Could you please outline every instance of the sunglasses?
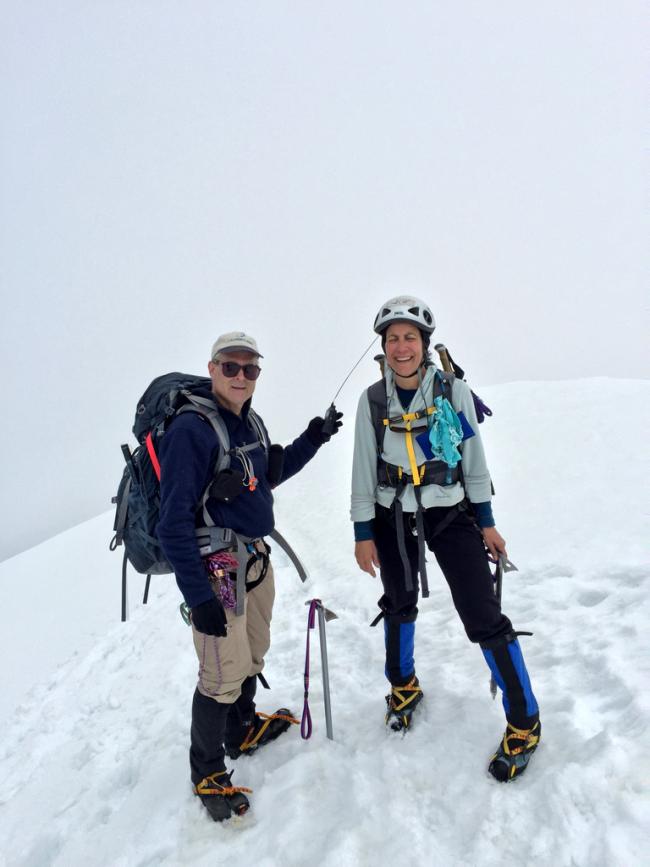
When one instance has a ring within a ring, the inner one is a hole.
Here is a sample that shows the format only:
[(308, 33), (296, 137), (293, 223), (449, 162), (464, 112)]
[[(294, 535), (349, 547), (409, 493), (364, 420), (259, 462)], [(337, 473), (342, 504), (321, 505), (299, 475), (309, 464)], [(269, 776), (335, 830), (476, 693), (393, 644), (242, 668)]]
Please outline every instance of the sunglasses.
[(257, 364), (249, 363), (243, 365), (232, 361), (212, 362), (221, 366), (223, 374), (226, 378), (233, 378), (237, 376), (242, 369), (245, 379), (251, 381), (255, 381), (259, 376), (261, 369)]

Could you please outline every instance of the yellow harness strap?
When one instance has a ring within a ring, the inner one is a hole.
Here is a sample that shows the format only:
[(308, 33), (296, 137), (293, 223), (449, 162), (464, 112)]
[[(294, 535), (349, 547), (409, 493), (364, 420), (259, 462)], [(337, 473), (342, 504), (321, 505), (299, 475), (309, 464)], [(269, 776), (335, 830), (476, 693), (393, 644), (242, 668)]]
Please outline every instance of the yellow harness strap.
[(421, 483), (417, 462), (414, 449), (412, 432), (410, 428), (410, 422), (407, 422), (407, 429), (405, 433), (407, 453), (408, 453), (410, 468), (414, 486), (419, 486)]
[(426, 407), (426, 412), (420, 411), (404, 414), (402, 416), (403, 421), (408, 423), (409, 422), (417, 420), (421, 418), (425, 415), (431, 415), (437, 411), (435, 405), (430, 407)]
[[(425, 415), (431, 415), (437, 411), (435, 406), (426, 407), (426, 412), (417, 412), (402, 414), (401, 419), (405, 424), (405, 431), (406, 447), (409, 460), (410, 470), (414, 486), (421, 485), (425, 470), (424, 464), (419, 470), (417, 463), (413, 442), (411, 423), (421, 418)], [(383, 422), (384, 426), (389, 426), (391, 419), (384, 417)], [(401, 479), (402, 468), (398, 468), (398, 474)]]

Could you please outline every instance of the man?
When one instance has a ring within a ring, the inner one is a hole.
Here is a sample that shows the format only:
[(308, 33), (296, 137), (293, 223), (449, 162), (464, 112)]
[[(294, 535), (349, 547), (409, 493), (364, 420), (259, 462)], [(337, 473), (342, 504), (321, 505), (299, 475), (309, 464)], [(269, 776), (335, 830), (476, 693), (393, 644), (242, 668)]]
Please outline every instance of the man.
[(438, 372), (427, 351), (436, 322), (427, 304), (414, 297), (402, 296), (386, 300), (375, 317), (374, 330), (381, 336), (385, 359), (384, 378), (362, 394), (356, 419), (351, 514), (355, 530), (355, 557), (360, 568), (374, 577), (378, 566), (384, 592), (379, 602), (384, 625), (387, 677), (392, 687), (387, 699), (386, 724), (395, 731), (407, 731), (423, 694), (415, 669), (415, 625), (418, 613), (419, 573), (426, 597), (425, 545), (433, 552), (451, 590), (453, 601), (470, 641), (478, 643), (502, 693), (507, 726), (501, 742), (489, 764), (489, 773), (504, 783), (523, 773), (540, 739), (539, 711), (516, 634), (494, 593), (486, 551), (495, 559), (506, 554), (505, 541), (496, 529), (491, 506), (491, 484), (471, 391), (465, 382)]
[[(268, 435), (262, 421), (250, 408), (260, 370), (257, 341), (240, 331), (221, 335), (214, 344), (208, 368), (212, 388), (198, 393), (212, 410), (216, 409), (230, 439), (230, 466), (215, 474), (215, 469), (223, 452), (216, 431), (205, 415), (195, 412), (178, 413), (160, 443), (161, 501), (157, 534), (190, 611), (194, 643), (199, 661), (199, 681), (193, 697), (190, 756), (191, 777), (196, 792), (216, 822), (248, 811), (247, 790), (233, 787), (225, 763), (225, 751), (233, 758), (267, 744), (289, 728), (293, 718), (285, 708), (269, 717), (255, 713), (255, 688), (270, 644), (270, 626), (274, 595), (274, 578), (268, 547), (262, 538), (274, 529), (272, 488), (300, 471), (330, 437), (320, 416), (311, 420), (304, 433), (284, 449), (276, 445), (268, 447)], [(207, 520), (204, 512), (225, 539), (236, 534), (237, 541), (200, 550), (195, 528)], [(342, 426), (339, 413), (332, 433)]]

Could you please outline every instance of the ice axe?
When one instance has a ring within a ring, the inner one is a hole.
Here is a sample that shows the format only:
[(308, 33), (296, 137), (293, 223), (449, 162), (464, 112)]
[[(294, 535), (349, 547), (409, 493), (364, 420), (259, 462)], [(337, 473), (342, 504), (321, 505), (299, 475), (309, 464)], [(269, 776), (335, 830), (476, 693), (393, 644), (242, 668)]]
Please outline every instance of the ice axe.
[(304, 604), (309, 606), (304, 679), (304, 703), (301, 724), (301, 735), (303, 739), (310, 739), (312, 732), (312, 721), (308, 701), (310, 657), (310, 630), (314, 628), (316, 612), (318, 613), (319, 635), (321, 654), (324, 705), (325, 709), (327, 737), (333, 741), (333, 733), (329, 681), (329, 674), (325, 623), (330, 620), (337, 619), (337, 615), (323, 605), (321, 599), (311, 599)]

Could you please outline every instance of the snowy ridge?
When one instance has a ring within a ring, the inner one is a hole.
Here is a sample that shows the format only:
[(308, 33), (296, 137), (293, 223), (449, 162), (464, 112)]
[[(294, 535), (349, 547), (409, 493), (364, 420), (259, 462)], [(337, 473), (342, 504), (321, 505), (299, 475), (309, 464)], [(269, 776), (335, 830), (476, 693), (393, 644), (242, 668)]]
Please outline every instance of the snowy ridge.
[(277, 523), (307, 564), (311, 580), (303, 586), (283, 554), (274, 552), (278, 593), (266, 673), (273, 691), (259, 694), (259, 709), (272, 710), (284, 703), (301, 713), (307, 599), (319, 595), (339, 616), (327, 626), (335, 742), (325, 739), (317, 634), (312, 634), (312, 741), (302, 742), (296, 729), (256, 756), (236, 761), (235, 782), (253, 788), (251, 814), (220, 827), (211, 823), (190, 790), (187, 763), (190, 705), (197, 667), (189, 634), (178, 613), (179, 595), (171, 578), (155, 577), (148, 607), (136, 603), (145, 579), (130, 572), (131, 618), (119, 624), (119, 556), (106, 550), (113, 519), (109, 513), (0, 565), (3, 736), (0, 751), (0, 864), (25, 867), (100, 865), (134, 866), (229, 862), (262, 865), (395, 865), (405, 860), (418, 865), (554, 865), (601, 867), (642, 865), (649, 843), (648, 632), (650, 575), (645, 495), (650, 477), (644, 432), (649, 428), (650, 382), (602, 380), (524, 384), (477, 389), (496, 414), (482, 427), (497, 492), (494, 514), (520, 572), (506, 577), (503, 607), (518, 629), (532, 629), (535, 637), (521, 639), (542, 713), (543, 741), (523, 779), (503, 787), (486, 775), (486, 764), (503, 730), (502, 707), (489, 696), (489, 672), (478, 649), (467, 643), (438, 569), (430, 562), (431, 597), (420, 605), (415, 659), (426, 696), (409, 737), (388, 736), (383, 724), (384, 679), (381, 628), (370, 629), (380, 585), (355, 569), (346, 504), (353, 423), (299, 476), (278, 491)]

